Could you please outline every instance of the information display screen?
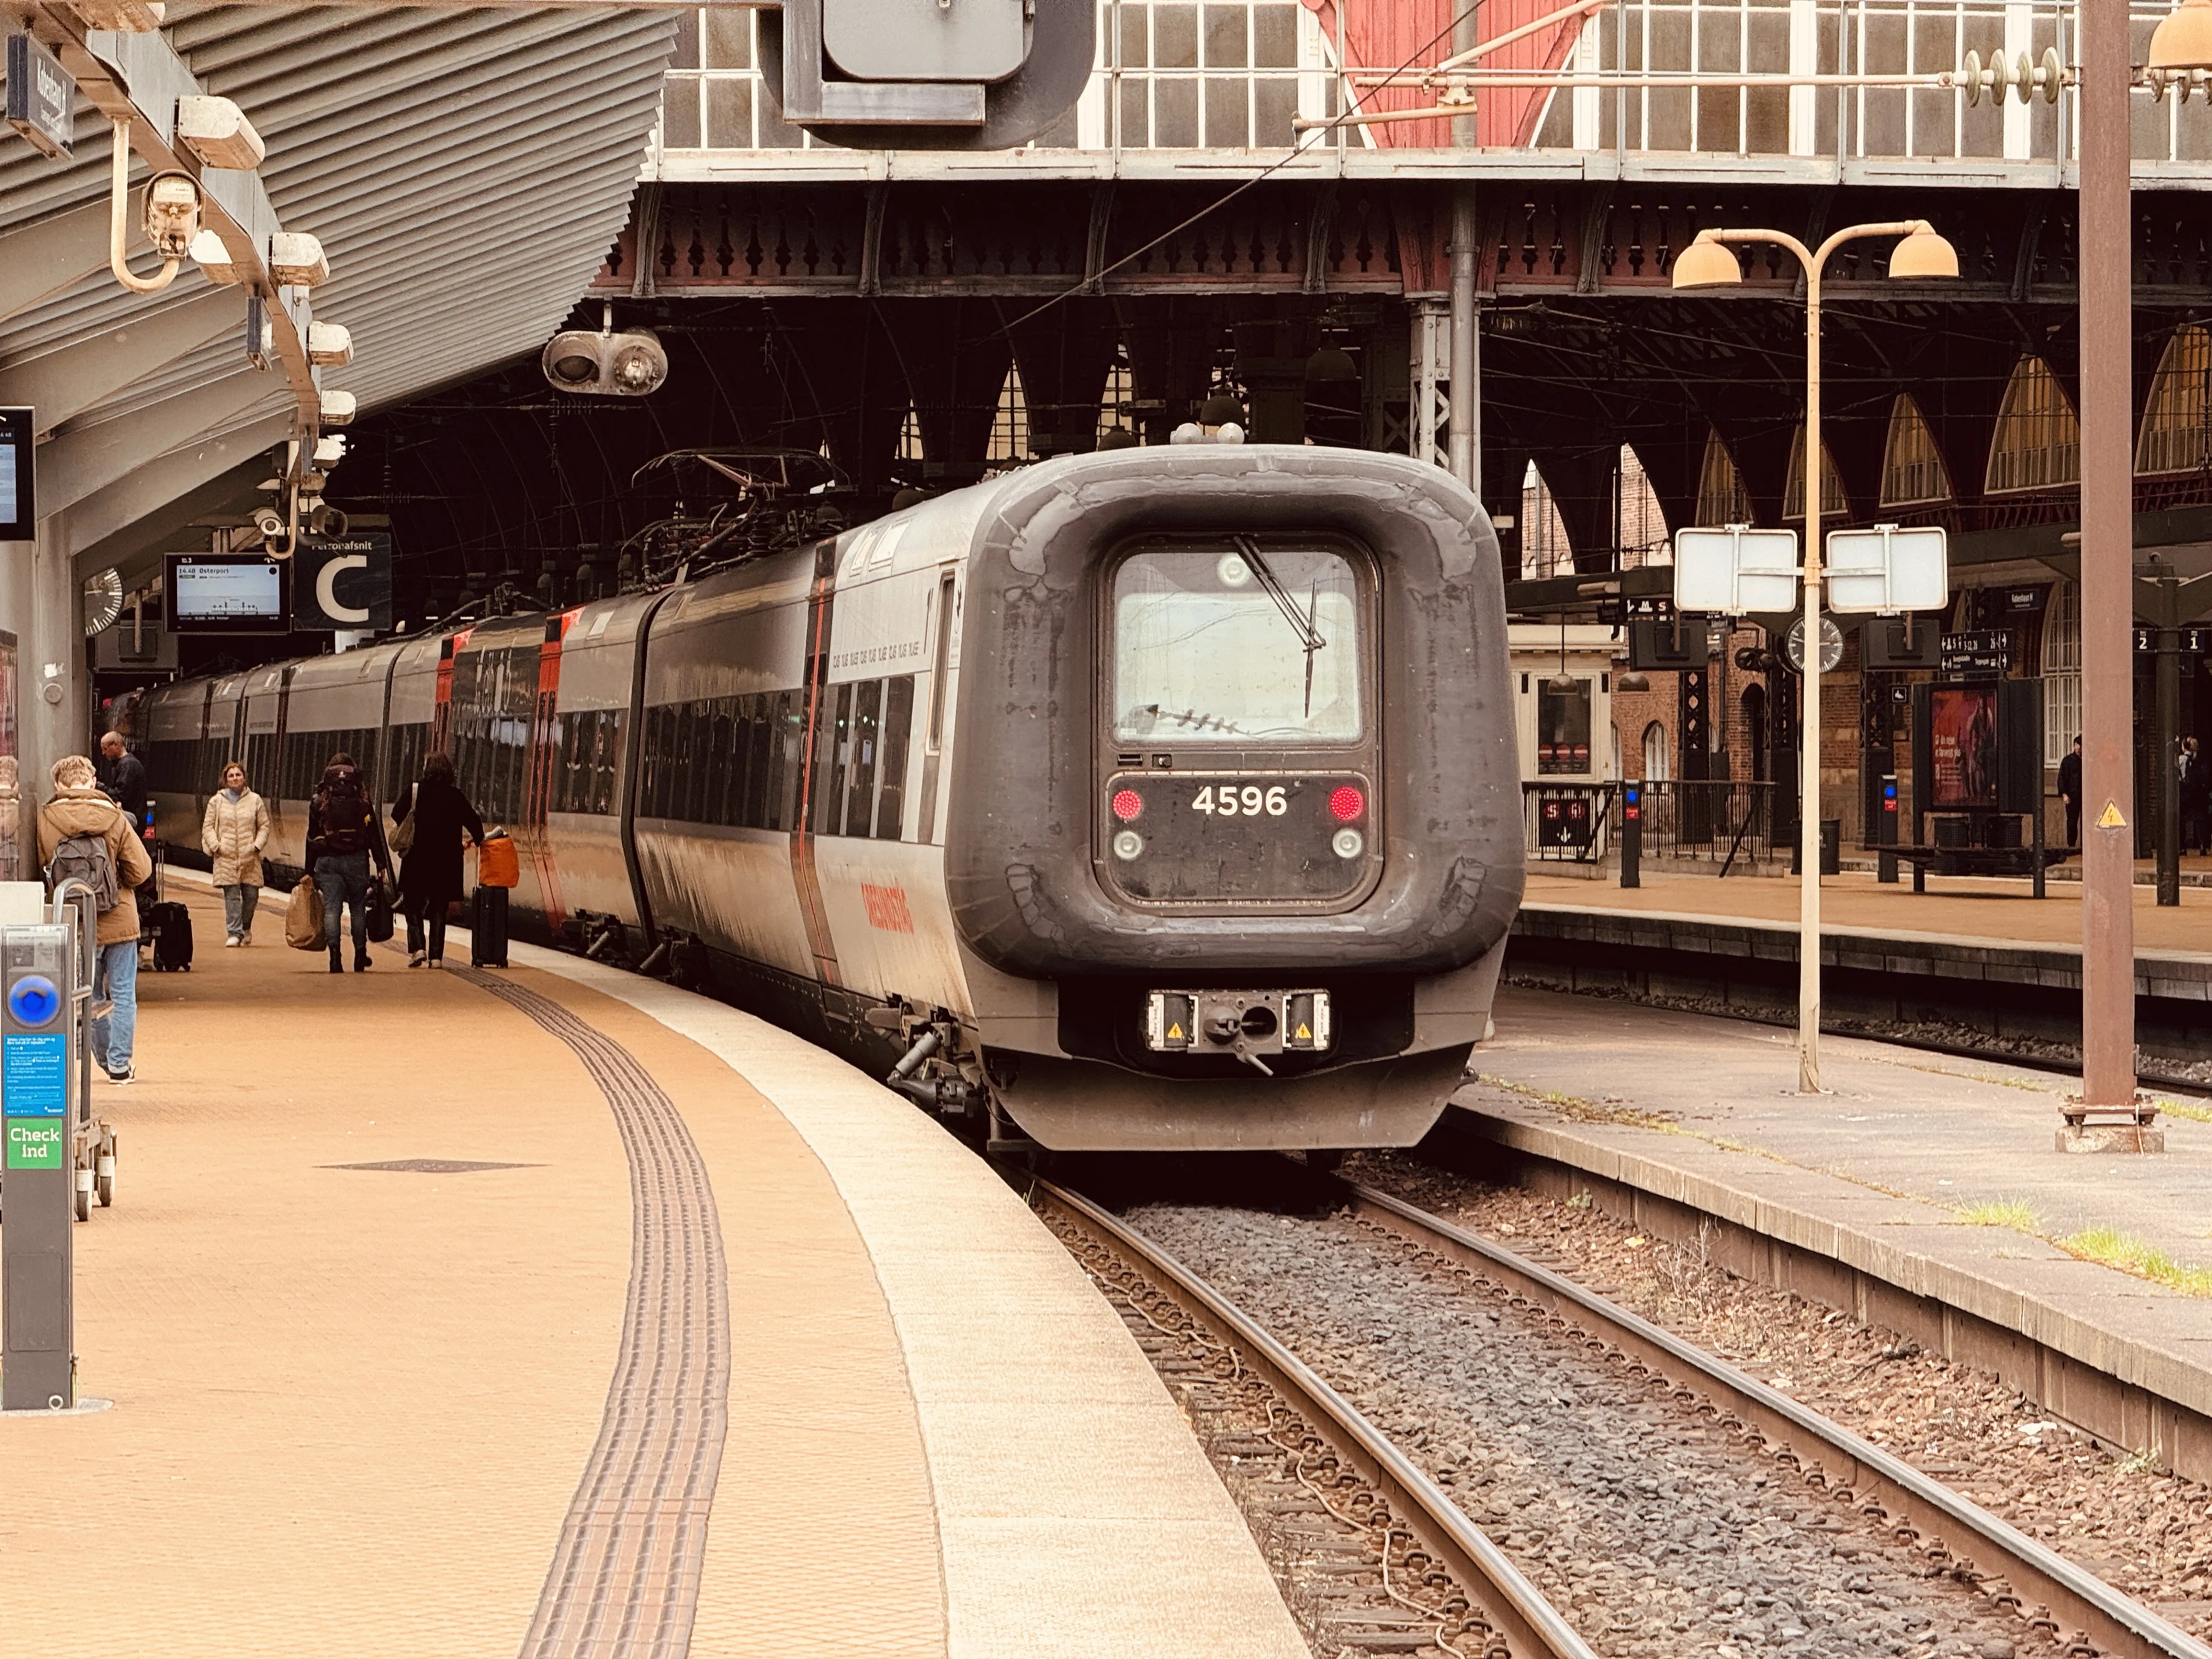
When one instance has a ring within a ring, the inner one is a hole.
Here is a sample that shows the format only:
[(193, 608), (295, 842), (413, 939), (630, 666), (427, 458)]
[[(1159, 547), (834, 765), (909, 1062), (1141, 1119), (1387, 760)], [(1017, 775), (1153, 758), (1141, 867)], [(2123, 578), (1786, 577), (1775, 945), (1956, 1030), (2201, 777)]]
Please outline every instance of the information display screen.
[(33, 497), (33, 412), (28, 408), (0, 408), (0, 541), (34, 539), (35, 534), (35, 507)]
[(165, 589), (170, 627), (178, 633), (284, 633), (290, 631), (283, 562), (258, 555), (210, 555), (173, 554), (167, 556)]
[(1933, 810), (1997, 810), (1999, 781), (1997, 687), (1994, 685), (1931, 688), (1929, 711), (1929, 736), (1932, 765), (1932, 798), (1929, 804)]

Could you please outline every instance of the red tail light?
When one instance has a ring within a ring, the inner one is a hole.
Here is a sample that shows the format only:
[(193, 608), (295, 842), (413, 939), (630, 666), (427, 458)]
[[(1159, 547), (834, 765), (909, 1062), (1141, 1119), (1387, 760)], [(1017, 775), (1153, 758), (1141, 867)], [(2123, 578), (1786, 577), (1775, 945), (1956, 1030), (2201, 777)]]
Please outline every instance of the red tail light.
[(1133, 789), (1125, 788), (1117, 791), (1112, 798), (1111, 808), (1117, 819), (1125, 823), (1134, 820), (1141, 814), (1144, 804), (1140, 794)]
[(1365, 811), (1366, 802), (1363, 792), (1356, 787), (1346, 785), (1339, 787), (1329, 795), (1329, 809), (1334, 817), (1340, 822), (1350, 823), (1361, 817)]

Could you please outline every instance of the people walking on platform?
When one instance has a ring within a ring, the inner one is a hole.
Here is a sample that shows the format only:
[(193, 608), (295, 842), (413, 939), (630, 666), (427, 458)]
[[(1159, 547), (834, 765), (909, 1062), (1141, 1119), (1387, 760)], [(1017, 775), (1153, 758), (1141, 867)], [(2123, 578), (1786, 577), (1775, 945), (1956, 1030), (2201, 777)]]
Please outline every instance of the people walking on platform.
[(2082, 796), (2082, 742), (2078, 734), (2073, 741), (2069, 752), (2062, 759), (2057, 770), (2057, 791), (2064, 806), (2067, 846), (2079, 847)]
[[(102, 761), (96, 763), (99, 786), (121, 806), (143, 841), (150, 841), (148, 821), (150, 796), (148, 778), (143, 763), (129, 750), (122, 735), (111, 730), (101, 737), (100, 747)], [(143, 933), (149, 908), (155, 896), (153, 883), (147, 882), (134, 890), (134, 901)]]
[(64, 756), (51, 769), (56, 793), (40, 810), (38, 824), (40, 855), (52, 885), (73, 878), (84, 881), (94, 891), (98, 951), (94, 990), (95, 1013), (89, 1030), (93, 1056), (113, 1084), (135, 1081), (136, 989), (140, 933), (136, 902), (125, 897), (149, 884), (153, 865), (138, 827), (100, 786), (97, 771), (88, 757)]
[(212, 860), (213, 881), (224, 896), (227, 949), (251, 945), (252, 927), (263, 881), (262, 855), (270, 830), (270, 818), (264, 799), (248, 787), (244, 768), (234, 761), (224, 768), (221, 789), (209, 800), (203, 823), (203, 847)]
[(399, 884), (407, 921), (409, 966), (441, 966), (448, 908), (465, 896), (463, 880), (463, 839), (482, 848), (485, 831), (480, 815), (459, 787), (450, 757), (437, 751), (426, 758), (421, 777), (394, 805), (392, 818), (407, 836)]
[(2184, 852), (2204, 853), (2212, 850), (2212, 776), (2196, 737), (2184, 738), (2179, 758), (2179, 801), (2181, 829), (2181, 848)]
[(390, 862), (378, 817), (368, 799), (366, 785), (353, 757), (343, 750), (332, 755), (309, 807), (306, 839), (306, 854), (323, 900), (330, 973), (343, 972), (340, 906), (350, 906), (354, 972), (364, 972), (370, 965), (368, 931), (372, 861), (380, 875), (389, 875)]

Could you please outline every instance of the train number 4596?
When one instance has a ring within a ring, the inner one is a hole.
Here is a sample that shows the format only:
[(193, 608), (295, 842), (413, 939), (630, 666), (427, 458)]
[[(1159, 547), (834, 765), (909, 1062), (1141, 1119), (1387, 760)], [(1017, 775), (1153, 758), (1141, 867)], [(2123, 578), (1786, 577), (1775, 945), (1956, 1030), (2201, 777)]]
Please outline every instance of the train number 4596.
[(1191, 804), (1195, 811), (1219, 816), (1284, 816), (1288, 805), (1285, 787), (1280, 785), (1265, 787), (1251, 785), (1240, 787), (1226, 783), (1201, 788)]

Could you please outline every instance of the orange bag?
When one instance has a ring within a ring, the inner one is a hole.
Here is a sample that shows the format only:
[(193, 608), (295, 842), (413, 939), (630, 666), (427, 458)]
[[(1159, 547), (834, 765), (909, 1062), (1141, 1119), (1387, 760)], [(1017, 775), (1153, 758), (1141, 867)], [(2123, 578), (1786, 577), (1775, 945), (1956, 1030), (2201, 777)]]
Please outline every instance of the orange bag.
[(484, 886), (512, 889), (519, 885), (520, 873), (519, 854), (514, 842), (506, 834), (495, 831), (488, 836), (480, 851), (477, 874), (478, 884)]

